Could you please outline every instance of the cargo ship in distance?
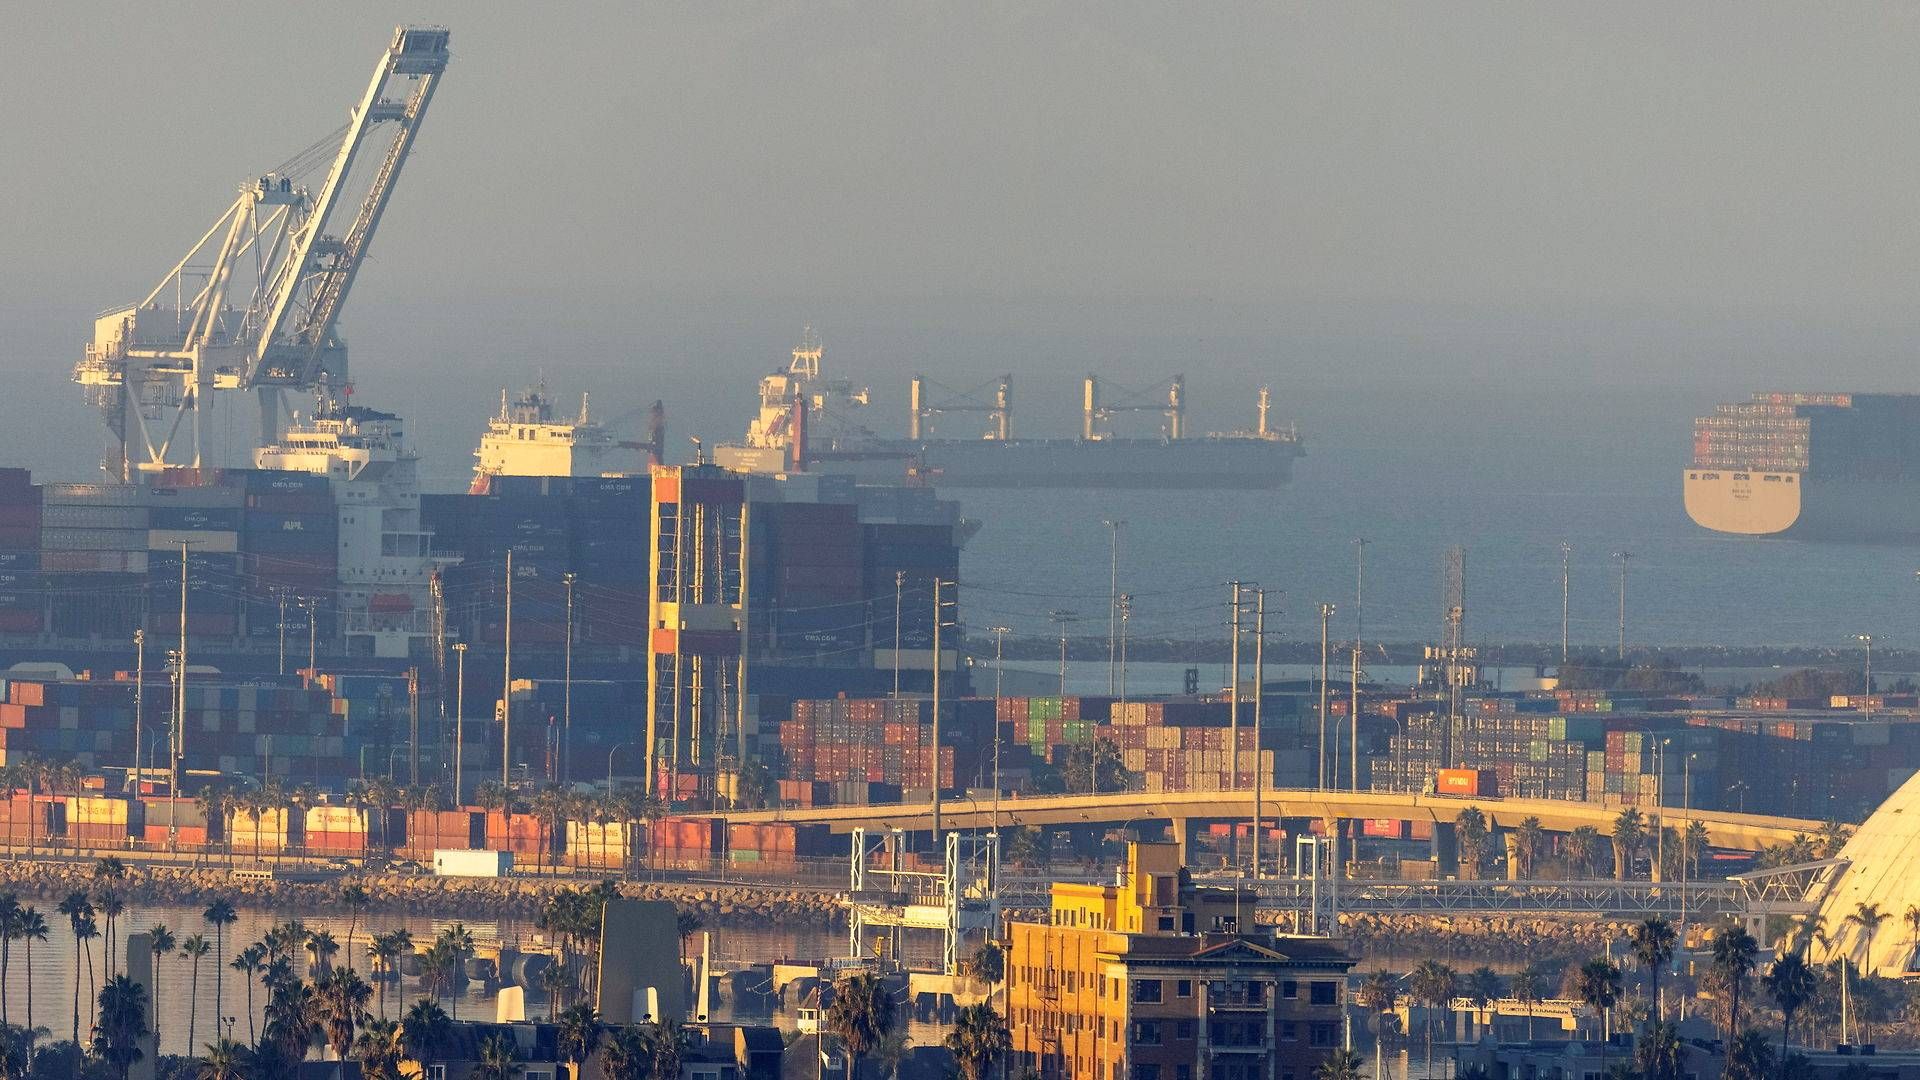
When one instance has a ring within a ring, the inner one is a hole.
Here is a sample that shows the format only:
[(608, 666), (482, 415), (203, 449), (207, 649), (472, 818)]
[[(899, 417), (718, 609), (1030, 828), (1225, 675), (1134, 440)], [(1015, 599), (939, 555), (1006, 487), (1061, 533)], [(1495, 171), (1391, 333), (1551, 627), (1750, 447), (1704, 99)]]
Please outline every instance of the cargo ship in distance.
[[(862, 422), (871, 401), (869, 390), (824, 374), (822, 346), (809, 330), (786, 368), (761, 379), (759, 410), (743, 443), (718, 445), (712, 457), (717, 464), (749, 473), (812, 471), (854, 474), (869, 482), (894, 482), (913, 477), (937, 487), (1046, 488), (1267, 489), (1284, 486), (1303, 447), (1296, 430), (1271, 425), (1269, 391), (1259, 390), (1254, 430), (1192, 436), (1187, 430), (1184, 379), (1176, 375), (1159, 399), (1103, 398), (1103, 385), (1091, 375), (1083, 384), (1082, 429), (1079, 438), (1027, 438), (1014, 435), (1012, 376), (1004, 376), (982, 392), (953, 394), (922, 376), (912, 378), (907, 438), (881, 436)], [(935, 418), (952, 413), (984, 414), (988, 428), (980, 438), (938, 438), (930, 431)], [(1128, 411), (1159, 413), (1165, 420), (1159, 437), (1121, 437), (1109, 429), (1115, 414)]]
[(1736, 535), (1861, 542), (1908, 542), (1920, 540), (1920, 394), (1798, 393), (1756, 393), (1750, 401), (1717, 405), (1712, 415), (1695, 418), (1693, 459), (1684, 474), (1684, 505), (1693, 522), (1714, 531)]

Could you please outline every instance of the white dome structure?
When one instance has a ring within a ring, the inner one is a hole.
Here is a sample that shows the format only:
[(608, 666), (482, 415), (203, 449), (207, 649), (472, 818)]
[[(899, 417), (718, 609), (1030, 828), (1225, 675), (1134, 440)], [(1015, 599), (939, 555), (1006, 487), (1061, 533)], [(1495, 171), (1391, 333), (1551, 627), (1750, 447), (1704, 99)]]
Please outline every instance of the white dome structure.
[[(1915, 962), (1916, 940), (1907, 912), (1920, 912), (1920, 774), (1916, 774), (1899, 787), (1853, 834), (1839, 855), (1850, 862), (1821, 903), (1817, 925), (1829, 937), (1829, 946), (1811, 943), (1809, 959), (1818, 964), (1844, 955), (1881, 977), (1904, 977), (1920, 970)], [(1870, 932), (1859, 920), (1864, 907), (1882, 917), (1877, 929)]]

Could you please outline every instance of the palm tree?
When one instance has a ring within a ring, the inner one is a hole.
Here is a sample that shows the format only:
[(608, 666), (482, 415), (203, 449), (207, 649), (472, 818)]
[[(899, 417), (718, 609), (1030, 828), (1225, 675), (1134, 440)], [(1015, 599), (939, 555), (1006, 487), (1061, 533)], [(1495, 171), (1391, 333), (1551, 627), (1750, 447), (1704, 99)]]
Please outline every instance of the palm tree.
[(353, 969), (353, 943), (359, 915), (370, 899), (367, 891), (358, 881), (347, 885), (341, 890), (340, 899), (350, 910), (350, 919), (346, 938), (347, 966)]
[(311, 985), (298, 979), (291, 979), (274, 986), (264, 1011), (265, 1017), (262, 1046), (271, 1048), (281, 1061), (290, 1065), (303, 1060), (321, 1026), (323, 1016), (316, 994)]
[(387, 1017), (387, 989), (399, 951), (390, 933), (379, 933), (372, 936), (367, 949), (367, 955), (371, 974), (378, 984), (379, 1008), (381, 1017)]
[(149, 1033), (146, 1014), (148, 998), (146, 988), (124, 975), (113, 975), (99, 993), (99, 1021), (93, 1043), (93, 1052), (115, 1066), (123, 1080), (128, 1077), (132, 1064), (144, 1057), (138, 1042)]
[(340, 946), (328, 930), (316, 930), (308, 934), (303, 944), (309, 956), (309, 975), (316, 979), (330, 971), (332, 966), (332, 957), (339, 952)]
[(10, 964), (11, 943), (18, 938), (20, 916), (23, 910), (16, 895), (11, 892), (0, 893), (0, 1029), (8, 1024), (7, 976)]
[(404, 982), (404, 969), (405, 959), (414, 951), (414, 943), (410, 932), (403, 927), (391, 931), (387, 934), (394, 961), (393, 972), (396, 992), (404, 1006), (405, 1001)]
[(455, 1022), (458, 1018), (458, 991), (464, 981), (464, 965), (466, 959), (474, 950), (474, 938), (470, 931), (461, 923), (456, 922), (443, 929), (437, 944), (443, 944), (451, 955), (452, 976), (449, 981), (450, 999), (452, 1006), (451, 1017)]
[(1425, 1008), (1425, 1074), (1431, 1076), (1432, 1070), (1435, 1010), (1449, 1010), (1459, 977), (1451, 967), (1430, 959), (1422, 961), (1409, 975), (1407, 982), (1409, 993)]
[(44, 942), (48, 939), (49, 927), (44, 917), (35, 907), (28, 906), (21, 910), (19, 936), (26, 945), (27, 977), (26, 1027), (30, 1030), (34, 1029), (33, 1012), (33, 945), (35, 941)]
[(404, 1054), (401, 1042), (399, 1025), (390, 1020), (369, 1018), (363, 1023), (361, 1032), (352, 1048), (353, 1057), (360, 1063), (362, 1080), (400, 1080), (399, 1068)]
[[(213, 950), (216, 957), (224, 956), (224, 938), (226, 927), (237, 921), (238, 915), (231, 901), (223, 897), (215, 900), (203, 910), (203, 919), (213, 927), (215, 936)], [(216, 1015), (224, 1015), (223, 966), (217, 963), (214, 969), (216, 984)]]
[(194, 1037), (197, 1026), (197, 1014), (198, 980), (201, 958), (209, 953), (211, 946), (201, 935), (195, 934), (187, 937), (180, 942), (180, 952), (191, 959), (190, 1005), (189, 1028), (187, 1042), (188, 1047), (195, 1045)]
[(648, 1043), (639, 1025), (625, 1025), (614, 1028), (608, 1035), (606, 1050), (602, 1060), (602, 1067), (606, 1080), (648, 1080), (651, 1064)]
[(1360, 1080), (1361, 1075), (1360, 1070), (1361, 1060), (1358, 1054), (1346, 1049), (1335, 1049), (1322, 1060), (1315, 1073), (1316, 1080)]
[(823, 1017), (825, 1026), (840, 1039), (847, 1053), (847, 1080), (853, 1080), (859, 1057), (871, 1050), (894, 1025), (894, 1001), (877, 976), (866, 971), (842, 979), (836, 984), (834, 999)]
[(583, 1064), (593, 1053), (600, 1041), (603, 1031), (597, 1012), (590, 1005), (580, 1004), (564, 1010), (557, 1019), (557, 1034), (558, 1048), (562, 1058), (572, 1066), (572, 1074), (576, 1079), (580, 1077)]
[(1537, 964), (1529, 964), (1513, 975), (1510, 981), (1510, 995), (1525, 1007), (1528, 1024), (1528, 1039), (1532, 1038), (1534, 1008), (1542, 1000), (1546, 987), (1546, 975)]
[(254, 1016), (254, 978), (263, 970), (267, 947), (257, 942), (248, 946), (235, 956), (228, 966), (241, 974), (247, 991), (247, 1012), (249, 1023), (250, 1041), (257, 1041)]
[(509, 1080), (516, 1072), (517, 1046), (504, 1035), (497, 1033), (489, 1036), (480, 1043), (478, 1050), (478, 1060), (469, 1075), (473, 1080)]
[(663, 1021), (640, 1025), (640, 1031), (650, 1065), (651, 1075), (657, 1078), (680, 1076), (681, 1064), (689, 1046), (689, 1037), (679, 1021), (668, 1019)]
[(315, 984), (315, 1001), (328, 1044), (334, 1052), (337, 1060), (344, 1062), (353, 1045), (357, 1023), (372, 995), (372, 989), (352, 969), (332, 970)]
[(57, 907), (57, 911), (68, 918), (74, 941), (74, 970), (75, 974), (72, 1009), (72, 1031), (74, 1044), (79, 1045), (79, 993), (82, 937), (81, 932), (83, 921), (91, 920), (92, 906), (84, 892), (73, 892), (63, 899)]
[(1375, 1080), (1381, 1080), (1384, 1056), (1384, 1018), (1393, 1011), (1397, 1002), (1398, 993), (1394, 978), (1385, 971), (1376, 971), (1368, 976), (1356, 993), (1356, 1004), (1372, 1015), (1375, 1040), (1374, 1065)]
[(93, 874), (98, 890), (97, 905), (105, 917), (105, 954), (106, 966), (109, 972), (113, 971), (116, 945), (115, 923), (118, 917), (124, 910), (124, 902), (120, 896), (118, 886), (128, 873), (124, 864), (118, 857), (109, 856), (98, 859)]
[(1791, 1024), (1796, 1013), (1812, 999), (1817, 991), (1818, 984), (1814, 971), (1798, 953), (1787, 953), (1774, 961), (1763, 980), (1765, 987), (1784, 1017), (1780, 1060), (1783, 1066), (1789, 1053)]
[(1772, 1062), (1771, 1046), (1762, 1031), (1746, 1031), (1729, 1043), (1721, 1076), (1723, 1080), (1764, 1080), (1771, 1070)]
[(1862, 960), (1862, 971), (1870, 975), (1875, 969), (1871, 953), (1873, 940), (1879, 928), (1888, 918), (1888, 913), (1882, 912), (1877, 904), (1863, 901), (1857, 904), (1855, 911), (1845, 917), (1845, 923), (1860, 927), (1863, 937)]
[(1565, 843), (1565, 853), (1569, 877), (1584, 879), (1592, 876), (1592, 863), (1599, 844), (1600, 834), (1594, 826), (1579, 826), (1567, 835)]
[(1663, 1004), (1660, 991), (1661, 969), (1673, 959), (1677, 938), (1673, 926), (1661, 917), (1647, 918), (1632, 931), (1631, 941), (1634, 954), (1646, 970), (1652, 1007), (1652, 1023), (1657, 1027), (1662, 1021)]
[(945, 1037), (944, 1044), (951, 1053), (966, 1080), (986, 1080), (993, 1068), (1011, 1048), (1010, 1036), (1006, 1022), (990, 1003), (984, 1001), (961, 1008), (953, 1028)]
[(1524, 878), (1533, 878), (1537, 853), (1545, 835), (1545, 831), (1539, 818), (1530, 815), (1520, 822), (1514, 833), (1516, 844), (1516, 853), (1519, 863), (1519, 875)]
[[(1607, 1034), (1607, 1019), (1610, 1011), (1619, 999), (1621, 988), (1621, 974), (1618, 968), (1602, 956), (1587, 961), (1579, 970), (1577, 981), (1579, 998), (1603, 1020), (1603, 1035)], [(1605, 1070), (1606, 1043), (1603, 1039), (1601, 1053), (1603, 1074)]]
[(1486, 856), (1486, 846), (1490, 833), (1484, 813), (1476, 806), (1468, 806), (1460, 812), (1455, 823), (1455, 827), (1460, 873), (1463, 878), (1478, 880)]
[[(160, 976), (162, 956), (175, 950), (176, 944), (172, 931), (163, 924), (155, 924), (149, 931), (151, 952), (153, 963), (153, 978), (157, 984)], [(156, 995), (153, 1000), (153, 1026), (156, 1033), (163, 1030), (159, 1008), (159, 1000)], [(156, 1034), (156, 1052), (158, 1052), (158, 1038)]]
[(423, 997), (407, 1010), (400, 1024), (401, 1041), (406, 1050), (406, 1056), (424, 1066), (434, 1063), (443, 1053), (451, 1028), (450, 1019), (438, 1004)]
[(101, 937), (98, 921), (90, 914), (81, 920), (75, 932), (77, 944), (83, 947), (87, 965), (88, 985), (88, 1001), (91, 1021), (96, 999), (97, 987), (96, 974), (93, 962), (93, 942)]
[(1682, 1080), (1684, 1073), (1684, 1058), (1676, 1029), (1671, 1023), (1652, 1023), (1635, 1047), (1635, 1067), (1641, 1080)]
[(199, 1071), (200, 1080), (248, 1080), (252, 1056), (246, 1048), (228, 1038), (222, 1037), (208, 1046)]
[(1744, 983), (1754, 968), (1757, 954), (1757, 944), (1751, 934), (1735, 924), (1719, 930), (1715, 936), (1712, 949), (1712, 964), (1723, 978), (1728, 989), (1729, 999), (1729, 1043), (1739, 1037), (1740, 1000)]
[[(1492, 1002), (1496, 1000), (1502, 995), (1503, 983), (1500, 977), (1489, 967), (1483, 965), (1470, 972), (1463, 981), (1463, 991), (1472, 1003), (1475, 1010), (1484, 1014)], [(1488, 1017), (1489, 1025), (1492, 1017)]]
[(1627, 807), (1616, 817), (1612, 830), (1614, 846), (1615, 875), (1618, 880), (1626, 880), (1631, 874), (1632, 866), (1639, 848), (1644, 841), (1646, 822), (1636, 807)]

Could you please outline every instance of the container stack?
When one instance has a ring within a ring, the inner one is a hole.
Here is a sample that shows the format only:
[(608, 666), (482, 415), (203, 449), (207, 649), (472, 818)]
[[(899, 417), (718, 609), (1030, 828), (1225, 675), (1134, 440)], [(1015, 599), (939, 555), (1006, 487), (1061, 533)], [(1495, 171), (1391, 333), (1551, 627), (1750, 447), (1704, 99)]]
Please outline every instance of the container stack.
[(647, 477), (573, 478), (569, 511), (574, 539), (572, 564), (576, 577), (576, 627), (582, 639), (596, 644), (636, 646), (645, 644), (647, 627), (651, 485)]
[[(1271, 780), (1275, 775), (1275, 751), (1257, 747), (1253, 727), (1244, 715), (1237, 734), (1237, 747), (1228, 703), (1207, 701), (1174, 701), (1166, 702), (1131, 702), (1114, 706), (1112, 728), (1127, 770), (1141, 774), (1147, 791), (1214, 791), (1253, 786), (1256, 770)], [(1233, 768), (1236, 757), (1240, 763), (1238, 772)]]
[(148, 557), (148, 513), (139, 487), (128, 485), (52, 484), (42, 487), (40, 548), (42, 569), (51, 600), (50, 632), (63, 637), (127, 637), (138, 627), (146, 604)]
[[(1441, 793), (1574, 800), (1585, 800), (1596, 781), (1590, 775), (1589, 754), (1605, 750), (1607, 719), (1599, 716), (1545, 714), (1516, 708), (1529, 702), (1507, 699), (1469, 700), (1454, 732), (1452, 762), (1444, 761), (1446, 716), (1430, 712), (1406, 715), (1403, 732), (1389, 737), (1386, 751), (1371, 761), (1371, 787), (1378, 791), (1421, 791), (1433, 788)], [(1472, 790), (1445, 791), (1436, 786), (1444, 771), (1475, 774)]]
[[(899, 611), (898, 642), (903, 651), (931, 649), (934, 617), (931, 603), (934, 581), (956, 581), (959, 576), (959, 551), (951, 525), (897, 523), (874, 523), (861, 525), (864, 546), (862, 570), (865, 595), (873, 599), (873, 641), (876, 649), (892, 650), (895, 639), (894, 608), (890, 602), (898, 585), (902, 600)], [(904, 492), (918, 490), (931, 497), (931, 489), (900, 489)]]
[(844, 853), (842, 847), (833, 843), (827, 825), (799, 825), (783, 821), (761, 824), (732, 823), (726, 830), (726, 854), (729, 865), (744, 872), (784, 872), (794, 870), (802, 859), (811, 859)]
[[(1060, 765), (1074, 748), (1089, 748), (1113, 718), (1114, 698), (1056, 697), (1000, 698), (998, 713), (1003, 729), (1002, 738), (1027, 747), (1037, 759)], [(1140, 771), (1138, 766), (1129, 763), (1128, 769)]]
[[(869, 613), (863, 574), (862, 535), (852, 503), (776, 503), (765, 506), (770, 519), (766, 535), (772, 542), (765, 585), (775, 602), (772, 631), (775, 652), (786, 657), (810, 657), (846, 663), (867, 644)], [(914, 597), (902, 597), (903, 612), (909, 602), (926, 609), (930, 620), (933, 600), (930, 589)], [(887, 597), (892, 596), (892, 582), (888, 582)]]
[(832, 802), (845, 806), (896, 799), (901, 791), (928, 791), (937, 784), (944, 791), (975, 783), (991, 752), (992, 699), (962, 699), (944, 708), (940, 747), (933, 747), (931, 703), (928, 699), (838, 699), (793, 701), (791, 718), (781, 725), (780, 738), (786, 780), (805, 784), (824, 783), (832, 786)]
[(38, 634), (44, 630), (46, 592), (40, 570), (41, 490), (32, 484), (29, 473), (22, 469), (0, 469), (0, 634)]
[(470, 850), (485, 847), (485, 814), (468, 810), (447, 811), (411, 810), (406, 813), (403, 834), (388, 838), (374, 837), (375, 842), (394, 847), (410, 858), (430, 860), (435, 850)]
[(368, 813), (360, 808), (332, 805), (308, 807), (304, 815), (304, 834), (306, 847), (311, 851), (363, 855), (369, 843)]
[(303, 641), (309, 636), (308, 609), (302, 600), (313, 600), (319, 638), (331, 637), (333, 602), (338, 580), (337, 511), (328, 478), (313, 474), (253, 469), (239, 474), (243, 496), (238, 573), (248, 592), (246, 630), (250, 637), (277, 637), (281, 632), (281, 600), (285, 598), (285, 633), (290, 641)]

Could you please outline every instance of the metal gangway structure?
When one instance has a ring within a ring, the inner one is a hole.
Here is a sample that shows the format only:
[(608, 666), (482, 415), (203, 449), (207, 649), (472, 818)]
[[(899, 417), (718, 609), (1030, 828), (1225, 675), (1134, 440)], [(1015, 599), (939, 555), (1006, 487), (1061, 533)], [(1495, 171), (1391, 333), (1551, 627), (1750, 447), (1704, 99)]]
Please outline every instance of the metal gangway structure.
[(965, 940), (969, 934), (998, 935), (1001, 922), (998, 833), (948, 832), (943, 838), (943, 859), (940, 871), (916, 870), (909, 865), (906, 834), (897, 830), (876, 834), (857, 828), (852, 834), (850, 887), (843, 901), (849, 920), (848, 959), (863, 963), (879, 959), (867, 944), (870, 930), (891, 930), (890, 956), (901, 957), (901, 935), (907, 930), (930, 931), (942, 936), (942, 975), (959, 975)]
[[(284, 429), (286, 392), (343, 391), (348, 387), (347, 347), (336, 323), (450, 58), (448, 29), (406, 25), (396, 28), (347, 124), (275, 169), (250, 178), (197, 242), (137, 303), (101, 313), (74, 376), (117, 440), (117, 458), (106, 465), (122, 483), (173, 466), (203, 466), (209, 417), (215, 391), (253, 391), (259, 398), (261, 444), (275, 443)], [(344, 229), (331, 229), (336, 212), (354, 204), (349, 186), (361, 193)], [(331, 158), (331, 166), (316, 189), (302, 179)], [(354, 171), (363, 158), (373, 163), (370, 175)]]
[(1816, 861), (1751, 871), (1728, 877), (1727, 883), (1737, 890), (1738, 908), (1748, 931), (1762, 948), (1770, 947), (1770, 931), (1775, 919), (1786, 919), (1810, 934), (1812, 924), (1826, 898), (1851, 864), (1851, 859), (1836, 857)]

